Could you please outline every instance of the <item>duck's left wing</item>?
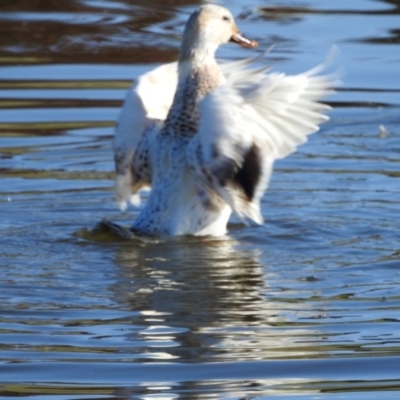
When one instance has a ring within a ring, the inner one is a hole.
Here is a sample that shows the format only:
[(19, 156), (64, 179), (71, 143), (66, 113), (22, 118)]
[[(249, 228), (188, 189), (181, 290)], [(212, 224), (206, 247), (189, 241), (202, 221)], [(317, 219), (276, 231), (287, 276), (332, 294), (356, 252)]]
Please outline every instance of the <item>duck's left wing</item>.
[(127, 93), (118, 121), (113, 142), (114, 158), (115, 162), (116, 174), (115, 186), (118, 204), (123, 211), (127, 206), (127, 202), (137, 203), (141, 200), (138, 195), (131, 195), (132, 191), (131, 186), (133, 182), (132, 165), (134, 155), (138, 146), (142, 139), (145, 132), (149, 130), (155, 130), (158, 122), (165, 119), (171, 105), (176, 88), (177, 82), (177, 63), (164, 64), (138, 77), (137, 81), (132, 86)]
[(267, 73), (261, 70), (246, 70), (240, 66), (231, 72), (226, 83), (209, 93), (200, 104), (200, 119), (199, 132), (189, 147), (189, 163), (199, 183), (209, 191), (224, 199), (241, 218), (249, 218), (257, 223), (263, 222), (260, 210), (260, 199), (267, 187), (274, 160), (284, 157), (296, 150), (298, 146), (306, 141), (308, 135), (318, 130), (318, 124), (329, 119), (323, 114), (329, 107), (319, 102), (321, 98), (330, 93), (337, 82), (336, 75), (320, 75), (321, 67), (292, 77), (281, 73)]

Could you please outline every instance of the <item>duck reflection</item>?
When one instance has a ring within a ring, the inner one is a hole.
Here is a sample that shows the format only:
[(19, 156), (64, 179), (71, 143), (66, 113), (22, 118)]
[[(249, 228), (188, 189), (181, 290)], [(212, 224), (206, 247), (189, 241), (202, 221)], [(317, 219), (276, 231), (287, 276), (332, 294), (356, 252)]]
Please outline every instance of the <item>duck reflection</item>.
[[(171, 355), (188, 360), (196, 360), (200, 354), (214, 353), (213, 347), (221, 341), (221, 336), (228, 334), (230, 329), (260, 324), (266, 317), (258, 312), (258, 305), (263, 302), (264, 285), (262, 267), (257, 261), (257, 251), (244, 249), (236, 246), (234, 241), (229, 239), (212, 240), (187, 238), (155, 243), (137, 242), (137, 246), (122, 245), (117, 253), (117, 263), (120, 267), (120, 278), (113, 289), (117, 301), (128, 306), (130, 310), (139, 311), (143, 314), (144, 323), (148, 328), (142, 331), (142, 337), (153, 339), (155, 335), (160, 339), (173, 336), (179, 346), (169, 349)], [(210, 330), (215, 331), (214, 335), (205, 334)]]
[(260, 252), (254, 248), (247, 248), (228, 238), (211, 240), (192, 238), (162, 241), (154, 243), (148, 239), (131, 241), (121, 244), (116, 253), (116, 263), (119, 267), (119, 277), (112, 288), (115, 301), (132, 311), (141, 312), (143, 329), (138, 333), (147, 352), (153, 352), (156, 359), (177, 359), (188, 362), (204, 362), (210, 359), (222, 361), (244, 359), (260, 359), (270, 357), (274, 347), (286, 347), (286, 341), (293, 342), (293, 337), (301, 331), (291, 327), (291, 335), (276, 342), (277, 337), (283, 333), (275, 328), (287, 319), (287, 313), (280, 313), (276, 306), (266, 298), (271, 289), (266, 282), (268, 278), (267, 268), (259, 262)]

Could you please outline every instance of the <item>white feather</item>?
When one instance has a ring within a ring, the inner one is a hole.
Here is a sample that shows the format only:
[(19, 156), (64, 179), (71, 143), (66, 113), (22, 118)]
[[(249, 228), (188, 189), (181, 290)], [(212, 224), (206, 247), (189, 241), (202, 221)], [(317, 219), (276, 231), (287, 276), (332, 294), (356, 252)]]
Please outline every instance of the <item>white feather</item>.
[[(308, 135), (319, 130), (318, 124), (329, 119), (322, 113), (330, 108), (318, 102), (320, 98), (331, 93), (333, 88), (338, 82), (336, 75), (314, 75), (320, 71), (319, 67), (296, 76), (288, 76), (282, 73), (267, 73), (263, 70), (245, 69), (246, 65), (230, 65), (230, 73), (226, 83), (215, 89), (200, 103), (200, 119), (199, 134), (203, 155), (203, 168), (207, 168), (208, 182), (200, 168), (196, 168), (198, 179), (220, 195), (241, 218), (249, 218), (257, 223), (262, 223), (260, 208), (260, 200), (268, 184), (274, 160), (285, 157), (295, 151), (298, 146), (306, 142)], [(221, 169), (229, 163), (235, 166), (238, 171), (243, 167), (244, 157), (253, 145), (259, 150), (262, 156), (257, 161), (260, 171), (260, 177), (254, 188), (254, 195), (247, 199), (241, 188), (231, 182), (221, 183)], [(218, 175), (219, 179), (214, 178)]]
[(120, 209), (125, 212), (128, 202), (136, 206), (140, 205), (140, 194), (132, 194), (131, 183), (132, 185), (132, 175), (131, 166), (134, 154), (146, 128), (156, 120), (164, 120), (171, 106), (177, 83), (177, 63), (164, 64), (150, 71), (139, 77), (136, 83), (132, 85), (125, 98), (119, 117), (113, 142), (114, 155), (117, 174), (115, 182), (116, 199)]
[[(306, 142), (308, 135), (319, 130), (318, 124), (329, 119), (324, 113), (331, 107), (320, 103), (319, 99), (332, 93), (332, 89), (338, 85), (337, 74), (319, 75), (325, 64), (298, 75), (290, 76), (276, 72), (268, 73), (271, 67), (267, 66), (260, 69), (248, 69), (253, 61), (261, 61), (259, 56), (237, 62), (225, 62), (220, 66), (226, 78), (226, 83), (212, 91), (201, 103), (201, 120), (199, 128), (199, 134), (204, 156), (204, 161), (210, 170), (218, 169), (221, 163), (227, 159), (234, 160), (237, 165), (241, 164), (244, 152), (254, 143), (260, 146), (263, 152), (262, 175), (254, 200), (250, 204), (240, 200), (240, 196), (231, 188), (221, 188), (215, 183), (213, 189), (242, 217), (248, 217), (258, 223), (262, 223), (259, 201), (268, 184), (274, 160), (285, 157), (295, 151), (298, 146)], [(163, 65), (141, 76), (128, 93), (121, 112), (114, 141), (114, 154), (123, 154), (122, 160), (130, 165), (134, 153), (146, 127), (155, 119), (164, 120), (172, 103), (177, 81), (177, 62)], [(126, 210), (127, 200), (136, 205), (140, 205), (140, 195), (131, 193), (131, 173), (129, 167), (124, 174), (118, 174), (116, 180), (117, 199), (121, 210)], [(214, 147), (220, 148), (221, 154), (219, 160), (213, 159), (211, 152)]]

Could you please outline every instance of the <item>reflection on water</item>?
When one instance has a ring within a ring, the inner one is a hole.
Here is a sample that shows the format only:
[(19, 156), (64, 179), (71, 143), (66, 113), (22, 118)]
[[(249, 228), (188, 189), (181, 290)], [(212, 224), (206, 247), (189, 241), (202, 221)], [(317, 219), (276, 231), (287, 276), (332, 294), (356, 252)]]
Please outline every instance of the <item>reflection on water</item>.
[[(261, 0), (225, 2), (239, 18), (242, 31), (260, 42), (262, 49), (277, 44), (270, 57), (277, 69), (296, 73), (320, 62), (333, 43), (339, 44), (346, 73), (343, 86), (332, 101), (331, 121), (297, 153), (277, 164), (271, 187), (263, 201), (264, 227), (244, 226), (233, 218), (229, 238), (217, 240), (186, 238), (120, 241), (90, 228), (105, 217), (128, 226), (138, 211), (132, 209), (121, 215), (112, 200), (113, 169), (111, 139), (119, 108), (132, 79), (152, 64), (175, 60), (183, 24), (198, 1), (71, 1), (61, 4), (51, 1), (2, 0), (0, 7), (0, 250), (0, 396), (43, 399), (258, 398), (292, 396), (361, 399), (397, 399), (400, 386), (397, 370), (400, 340), (399, 310), (400, 237), (397, 219), (400, 211), (399, 134), (399, 1), (359, 1), (343, 4), (329, 4), (321, 0), (287, 2), (283, 5)], [(238, 59), (254, 53), (226, 45), (219, 54), (223, 58)]]
[(249, 326), (259, 325), (265, 316), (257, 317), (258, 307), (262, 302), (263, 277), (260, 265), (253, 256), (254, 251), (239, 252), (230, 241), (189, 240), (183, 243), (179, 240), (169, 242), (147, 245), (138, 249), (124, 246), (117, 253), (116, 263), (121, 266), (121, 274), (113, 287), (117, 302), (125, 305), (131, 310), (147, 310), (148, 316), (145, 323), (148, 327), (141, 333), (145, 341), (157, 339), (166, 340), (173, 338), (176, 344), (165, 350), (170, 358), (177, 358), (183, 361), (193, 362), (206, 361), (210, 358), (219, 357), (236, 359), (215, 336), (207, 333), (229, 328), (233, 333), (236, 328), (246, 331)]

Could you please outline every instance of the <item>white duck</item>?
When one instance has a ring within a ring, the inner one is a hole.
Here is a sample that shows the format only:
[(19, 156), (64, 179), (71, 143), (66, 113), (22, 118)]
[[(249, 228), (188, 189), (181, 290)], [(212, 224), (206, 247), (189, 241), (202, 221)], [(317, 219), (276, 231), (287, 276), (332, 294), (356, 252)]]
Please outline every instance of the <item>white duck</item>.
[(287, 76), (281, 73), (267, 73), (266, 69), (248, 69), (251, 59), (218, 65), (214, 55), (220, 45), (232, 41), (246, 47), (256, 47), (257, 43), (242, 36), (229, 10), (217, 5), (202, 5), (190, 17), (185, 27), (178, 63), (163, 65), (140, 77), (126, 99), (118, 122), (114, 143), (117, 197), (122, 209), (126, 208), (127, 200), (142, 187), (152, 187), (148, 200), (131, 227), (133, 232), (149, 235), (224, 235), (232, 209), (241, 219), (249, 219), (259, 224), (263, 223), (260, 208), (260, 200), (267, 187), (275, 159), (287, 156), (306, 140), (307, 135), (318, 130), (317, 124), (329, 119), (321, 113), (330, 108), (317, 101), (330, 92), (335, 83), (335, 77), (331, 75), (319, 76), (320, 67), (295, 76)]

